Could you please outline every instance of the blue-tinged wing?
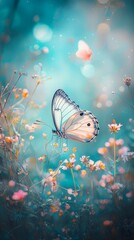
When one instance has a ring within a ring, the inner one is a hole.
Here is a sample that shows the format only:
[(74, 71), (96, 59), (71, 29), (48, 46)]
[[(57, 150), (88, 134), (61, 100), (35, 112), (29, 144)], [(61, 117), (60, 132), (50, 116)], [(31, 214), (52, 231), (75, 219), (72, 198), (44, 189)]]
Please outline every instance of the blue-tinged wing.
[(76, 105), (76, 103), (71, 100), (70, 99), (66, 93), (62, 90), (60, 89), (55, 92), (55, 93), (52, 100), (52, 105), (51, 105), (53, 120), (56, 130), (60, 131), (64, 130), (62, 128), (63, 125), (71, 116), (79, 111), (80, 111), (80, 109), (78, 105)]

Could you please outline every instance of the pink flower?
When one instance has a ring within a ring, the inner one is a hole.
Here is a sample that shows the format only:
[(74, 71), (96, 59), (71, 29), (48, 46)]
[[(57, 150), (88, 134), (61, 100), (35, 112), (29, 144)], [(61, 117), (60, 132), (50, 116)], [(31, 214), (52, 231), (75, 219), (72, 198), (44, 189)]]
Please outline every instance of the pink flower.
[(118, 170), (118, 171), (120, 174), (124, 174), (125, 173), (125, 169), (122, 167), (121, 166)]
[(105, 143), (105, 146), (108, 147), (113, 147), (115, 142), (115, 139), (113, 138), (109, 138), (109, 141)]
[(87, 164), (89, 160), (89, 157), (86, 157), (84, 154), (80, 159), (81, 162), (85, 164)]
[(113, 222), (109, 220), (105, 220), (103, 223), (103, 224), (105, 227), (110, 226), (114, 223)]
[(108, 124), (109, 129), (111, 133), (117, 133), (120, 129), (122, 125), (121, 124), (117, 124), (115, 120), (114, 121), (113, 119), (112, 124)]
[(87, 173), (86, 170), (81, 170), (81, 177), (85, 177)]
[(65, 170), (69, 169), (65, 166), (61, 166), (61, 169)]
[(73, 189), (70, 188), (67, 190), (68, 194), (73, 194)]
[(12, 199), (16, 201), (21, 201), (26, 197), (28, 193), (23, 191), (24, 190), (19, 190), (18, 192), (14, 192), (14, 195), (13, 193)]
[(16, 181), (10, 180), (8, 183), (9, 188), (10, 187), (14, 187), (16, 183), (14, 182)]
[(112, 175), (108, 174), (107, 176), (106, 174), (106, 179), (105, 179), (107, 183), (109, 183), (113, 181), (114, 179)]
[(120, 189), (122, 186), (122, 184), (118, 183), (116, 183), (111, 186), (111, 190), (115, 191)]
[(133, 197), (134, 193), (131, 191), (127, 193), (126, 196), (128, 198), (129, 198)]
[(75, 170), (79, 171), (81, 168), (81, 166), (80, 165), (76, 165), (75, 168)]
[(81, 59), (86, 61), (90, 59), (92, 55), (92, 51), (87, 44), (87, 43), (82, 40), (81, 39), (78, 43), (78, 51), (76, 52), (76, 56)]
[(119, 155), (123, 155), (127, 153), (129, 150), (129, 148), (125, 146), (121, 148), (120, 148), (118, 152)]
[(102, 175), (102, 179), (105, 180), (106, 180), (107, 176), (108, 175)]
[(78, 192), (76, 191), (73, 192), (74, 197), (76, 197), (78, 194)]
[(70, 205), (66, 203), (65, 208), (66, 210), (70, 209)]
[(100, 180), (99, 183), (99, 184), (101, 187), (105, 187), (106, 185), (105, 181), (104, 180)]
[(98, 149), (98, 153), (102, 155), (105, 155), (108, 151), (106, 147), (103, 147)]
[(100, 169), (104, 170), (105, 168), (105, 164), (101, 163), (103, 162), (99, 160), (96, 162), (95, 161), (94, 167), (95, 165), (95, 170), (100, 170)]
[(124, 144), (124, 143), (123, 139), (119, 139), (117, 140), (116, 141), (116, 146), (120, 146)]

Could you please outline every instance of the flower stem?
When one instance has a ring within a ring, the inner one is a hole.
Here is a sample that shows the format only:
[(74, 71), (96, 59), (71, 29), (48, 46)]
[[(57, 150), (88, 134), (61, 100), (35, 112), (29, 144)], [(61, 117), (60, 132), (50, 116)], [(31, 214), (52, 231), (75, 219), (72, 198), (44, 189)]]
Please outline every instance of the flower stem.
[(116, 136), (115, 138), (116, 135), (114, 133), (114, 183), (116, 180)]
[(76, 185), (74, 175), (72, 167), (70, 170), (71, 170), (72, 178), (73, 178), (74, 188), (76, 192)]

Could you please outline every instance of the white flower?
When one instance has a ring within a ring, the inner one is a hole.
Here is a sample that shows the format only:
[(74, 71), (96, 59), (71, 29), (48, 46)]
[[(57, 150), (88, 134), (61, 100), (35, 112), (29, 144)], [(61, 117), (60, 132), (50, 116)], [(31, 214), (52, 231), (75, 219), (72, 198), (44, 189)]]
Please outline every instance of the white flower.
[(122, 125), (121, 124), (117, 124), (115, 120), (114, 121), (113, 119), (112, 124), (108, 124), (109, 129), (111, 133), (117, 133), (120, 129)]

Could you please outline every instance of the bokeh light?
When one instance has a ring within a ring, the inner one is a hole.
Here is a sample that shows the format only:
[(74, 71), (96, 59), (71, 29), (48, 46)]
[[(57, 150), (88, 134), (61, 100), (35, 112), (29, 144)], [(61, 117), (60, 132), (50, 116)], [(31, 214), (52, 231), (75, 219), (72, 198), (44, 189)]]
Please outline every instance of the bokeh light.
[(39, 24), (35, 25), (33, 32), (34, 33), (34, 37), (38, 40), (42, 42), (47, 42), (51, 40), (53, 34), (52, 31), (49, 26), (48, 26), (44, 24)]
[(90, 78), (94, 77), (95, 73), (95, 67), (91, 64), (86, 64), (81, 68), (81, 72), (85, 78)]

